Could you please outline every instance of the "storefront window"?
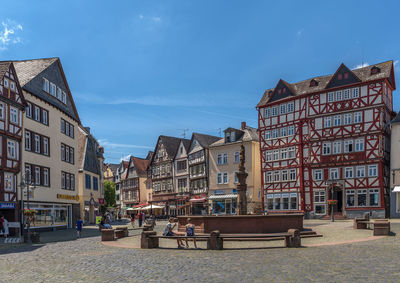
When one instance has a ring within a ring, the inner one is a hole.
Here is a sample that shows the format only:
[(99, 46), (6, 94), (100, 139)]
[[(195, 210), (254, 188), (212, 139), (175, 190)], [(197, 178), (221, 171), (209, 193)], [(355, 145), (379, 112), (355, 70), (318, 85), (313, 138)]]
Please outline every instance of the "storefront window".
[(273, 202), (273, 194), (268, 194), (267, 197), (267, 210), (273, 210), (274, 207)]
[(369, 192), (369, 196), (370, 206), (378, 206), (379, 204), (379, 189), (370, 189)]
[(282, 204), (283, 202), (282, 206), (283, 205), (282, 209), (287, 210), (289, 209), (289, 195), (287, 192), (286, 194), (282, 194)]
[(298, 209), (297, 205), (298, 207), (297, 202), (297, 193), (290, 193), (290, 209), (292, 210), (296, 210)]
[(212, 209), (213, 209), (212, 213), (215, 214), (235, 214), (237, 206), (237, 200), (235, 199), (222, 199), (220, 200), (214, 200), (212, 204)]
[(358, 206), (366, 206), (367, 204), (367, 190), (365, 189), (361, 189), (363, 190), (357, 190), (358, 204)]
[(324, 204), (315, 204), (315, 213), (318, 214), (326, 214), (326, 205)]
[(354, 190), (347, 190), (346, 193), (346, 203), (347, 207), (354, 207), (355, 203), (355, 199)]
[[(33, 218), (31, 222), (31, 227), (34, 228), (44, 227), (59, 226), (69, 226), (69, 220), (70, 210), (69, 212), (70, 205), (62, 205), (40, 204), (34, 203), (30, 204), (29, 208), (37, 210), (37, 212)], [(24, 207), (27, 208), (27, 204), (25, 202)]]
[(275, 194), (274, 197), (274, 206), (275, 210), (280, 210), (281, 208), (281, 195), (279, 194)]

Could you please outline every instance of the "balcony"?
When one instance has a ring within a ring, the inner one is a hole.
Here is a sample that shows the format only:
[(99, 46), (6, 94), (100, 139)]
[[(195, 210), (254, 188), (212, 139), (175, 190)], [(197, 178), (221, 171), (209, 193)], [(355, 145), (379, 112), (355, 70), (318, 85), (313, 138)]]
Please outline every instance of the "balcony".
[(196, 172), (194, 173), (190, 173), (190, 178), (195, 178), (204, 177), (206, 176), (205, 172)]
[(181, 188), (178, 188), (178, 193), (181, 194), (185, 193), (189, 193), (190, 191), (189, 187), (185, 187)]
[(190, 165), (203, 162), (205, 161), (205, 157), (203, 156), (202, 156), (201, 157), (190, 160), (189, 161), (189, 165)]
[(193, 194), (203, 194), (208, 192), (208, 188), (206, 187), (202, 187), (204, 188), (193, 188)]

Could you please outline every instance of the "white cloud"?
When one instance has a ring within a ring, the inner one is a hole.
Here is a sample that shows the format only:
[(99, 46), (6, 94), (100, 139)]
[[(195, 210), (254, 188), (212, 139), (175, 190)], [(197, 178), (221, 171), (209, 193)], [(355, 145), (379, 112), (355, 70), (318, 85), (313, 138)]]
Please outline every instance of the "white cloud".
[(394, 67), (397, 71), (398, 70), (400, 69), (399, 63), (399, 60), (395, 60), (394, 63)]
[(23, 29), (22, 25), (17, 23), (14, 21), (7, 19), (6, 21), (2, 21), (1, 23), (0, 32), (0, 51), (5, 50), (6, 50), (9, 45), (12, 44), (17, 44), (23, 41), (21, 39), (18, 35)]
[(110, 142), (106, 139), (99, 139), (98, 142), (105, 148), (136, 148), (149, 149), (153, 149), (152, 147), (140, 145), (131, 144), (127, 144), (115, 143)]
[(140, 20), (143, 20), (144, 18), (145, 17), (141, 14), (138, 15), (140, 16), (138, 16)]
[(369, 66), (369, 63), (365, 62), (364, 62), (360, 64), (359, 64), (354, 67), (353, 68), (353, 69), (357, 69)]
[(151, 19), (152, 21), (157, 23), (161, 22), (161, 18), (159, 17), (152, 17)]
[(157, 16), (146, 16), (142, 14), (139, 14), (138, 17), (141, 21), (145, 21), (155, 23), (161, 23), (162, 20), (161, 17)]
[(296, 34), (298, 39), (299, 38), (302, 36), (302, 35), (304, 31), (304, 28), (303, 28), (299, 30), (298, 30)]
[(129, 161), (129, 160), (131, 156), (132, 155), (125, 155), (127, 156), (123, 156), (120, 160), (120, 162), (125, 161)]

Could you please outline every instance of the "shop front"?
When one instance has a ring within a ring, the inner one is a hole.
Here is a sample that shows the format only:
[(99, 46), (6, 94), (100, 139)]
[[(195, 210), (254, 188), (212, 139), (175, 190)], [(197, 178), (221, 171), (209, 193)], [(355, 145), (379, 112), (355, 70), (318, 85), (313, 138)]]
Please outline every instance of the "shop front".
[[(50, 203), (44, 203), (34, 202), (29, 204), (29, 209), (33, 209), (37, 211), (32, 219), (30, 227), (31, 229), (46, 228), (58, 228), (56, 227), (65, 228), (73, 228), (72, 215), (72, 204)], [(28, 204), (24, 202), (24, 208), (28, 210)]]
[(200, 195), (195, 195), (189, 200), (191, 204), (191, 214), (194, 215), (207, 215), (207, 196), (204, 194)]
[(236, 214), (237, 203), (237, 199), (238, 195), (236, 194), (223, 194), (219, 195), (212, 195), (208, 197), (210, 210), (210, 213), (214, 215), (231, 215)]
[(83, 221), (86, 223), (95, 224), (96, 220), (96, 216), (100, 216), (100, 208), (99, 203), (94, 200), (94, 198), (89, 199), (91, 200), (85, 201), (84, 202), (84, 217)]
[[(0, 216), (4, 216), (4, 218), (8, 223), (8, 227), (11, 228), (7, 231), (10, 236), (13, 236), (18, 235), (19, 231), (18, 212), (18, 207), (16, 202), (0, 202)], [(2, 231), (0, 231), (0, 235), (2, 235)]]

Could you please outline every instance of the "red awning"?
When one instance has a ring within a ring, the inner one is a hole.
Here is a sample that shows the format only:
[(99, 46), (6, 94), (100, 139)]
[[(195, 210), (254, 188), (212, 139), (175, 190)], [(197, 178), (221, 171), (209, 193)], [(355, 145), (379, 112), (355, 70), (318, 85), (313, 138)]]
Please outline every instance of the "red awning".
[(148, 204), (150, 203), (144, 203), (140, 204), (133, 206), (135, 208), (146, 206), (150, 205)]
[(188, 201), (192, 202), (205, 202), (206, 200), (206, 198), (193, 198)]

